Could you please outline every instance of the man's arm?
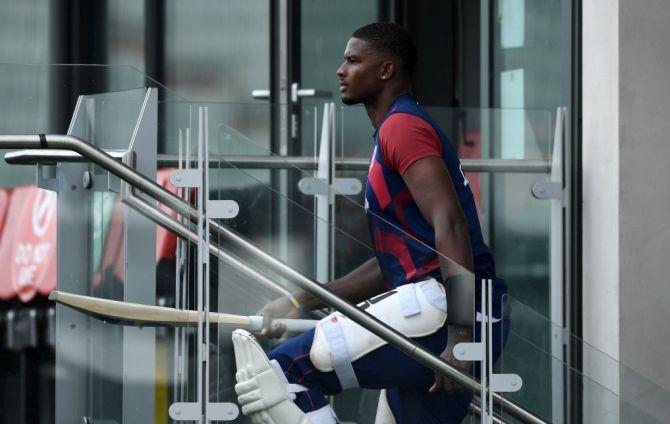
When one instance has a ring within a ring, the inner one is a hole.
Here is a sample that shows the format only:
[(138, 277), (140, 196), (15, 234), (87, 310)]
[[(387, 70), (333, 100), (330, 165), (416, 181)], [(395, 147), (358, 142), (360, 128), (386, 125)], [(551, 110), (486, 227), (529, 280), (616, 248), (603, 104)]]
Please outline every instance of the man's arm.
[[(441, 157), (426, 157), (416, 161), (407, 168), (403, 177), (423, 216), (434, 227), (436, 246), (439, 256), (442, 276), (446, 281), (453, 280), (455, 284), (447, 284), (446, 290), (450, 313), (455, 309), (460, 308), (465, 312), (466, 322), (472, 322), (474, 318), (474, 300), (471, 289), (474, 282), (472, 277), (473, 263), (467, 221), (461, 208), (450, 175)], [(448, 343), (441, 356), (451, 364), (464, 373), (469, 371), (470, 363), (457, 361), (452, 354), (453, 347), (460, 342), (469, 342), (471, 338), (470, 325), (450, 325), (448, 331)], [(450, 393), (456, 392), (459, 388), (457, 384), (436, 372), (434, 384), (428, 389), (431, 394), (443, 389)]]
[[(386, 290), (386, 286), (376, 258), (372, 258), (355, 269), (345, 276), (327, 283), (325, 286), (331, 292), (353, 303), (358, 303)], [(323, 302), (303, 290), (294, 294), (294, 296), (304, 310), (309, 311), (322, 308), (326, 306)]]
[[(352, 303), (357, 303), (369, 298), (386, 290), (386, 286), (376, 258), (372, 258), (343, 277), (329, 282), (325, 286), (328, 290)], [(272, 338), (279, 337), (285, 332), (285, 326), (278, 324), (271, 328), (272, 319), (282, 317), (297, 318), (299, 313), (295, 306), (289, 298), (283, 297), (265, 305), (258, 313), (264, 317), (263, 329), (258, 333), (262, 336)], [(309, 311), (321, 308), (325, 306), (321, 301), (305, 291), (299, 290), (293, 296), (303, 310)]]
[(459, 202), (450, 176), (442, 158), (438, 157), (426, 157), (416, 161), (408, 167), (402, 176), (423, 216), (434, 229), (435, 233), (436, 249), (439, 255), (441, 271), (444, 279), (465, 274), (471, 274), (474, 268), (468, 229), (468, 224)]

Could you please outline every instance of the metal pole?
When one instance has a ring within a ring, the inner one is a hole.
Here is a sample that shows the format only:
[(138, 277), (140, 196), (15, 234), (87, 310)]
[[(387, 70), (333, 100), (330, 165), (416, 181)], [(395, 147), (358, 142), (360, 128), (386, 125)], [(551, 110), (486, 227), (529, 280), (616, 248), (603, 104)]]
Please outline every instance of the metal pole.
[[(217, 234), (282, 275), (301, 288), (330, 306), (423, 364), (457, 382), (469, 390), (480, 391), (480, 383), (462, 373), (434, 354), (417, 345), (411, 340), (374, 317), (359, 309), (354, 305), (332, 293), (318, 283), (311, 280), (286, 264), (271, 256), (231, 230), (211, 221), (210, 226)], [(0, 148), (10, 149), (17, 148), (42, 148), (71, 149), (86, 157), (180, 214), (189, 216), (196, 221), (199, 213), (176, 196), (153, 181), (114, 159), (98, 148), (76, 137), (64, 135), (1, 135), (0, 140)], [(493, 399), (495, 403), (523, 422), (543, 424), (545, 421), (512, 402), (503, 398), (498, 394), (494, 394)]]
[(208, 196), (205, 177), (203, 149), (207, 149), (205, 139), (207, 130), (203, 121), (204, 107), (199, 108), (198, 152), (197, 169), (200, 175), (199, 185), (196, 189), (197, 195), (197, 218), (196, 216), (198, 242), (197, 247), (197, 270), (196, 275), (197, 283), (196, 288), (198, 317), (197, 324), (197, 385), (197, 402), (201, 412), (199, 423), (206, 424), (207, 415), (206, 404), (209, 400), (206, 395), (208, 392), (205, 380), (205, 370), (207, 361), (208, 347), (204, 341), (204, 334), (209, 331), (204, 329), (203, 315), (204, 309), (203, 300), (204, 294), (205, 276), (209, 271), (207, 265), (208, 254), (205, 250), (209, 240), (209, 234), (205, 232), (205, 197)]
[(100, 149), (75, 136), (63, 135), (0, 135), (0, 148), (7, 149), (18, 148), (41, 149), (55, 149), (72, 150), (87, 158), (106, 169), (132, 186), (139, 189), (180, 214), (197, 220), (197, 211), (193, 209), (186, 203), (152, 180), (138, 173), (128, 166), (120, 162)]
[[(210, 168), (269, 169), (294, 169), (298, 171), (315, 170), (318, 166), (318, 159), (308, 156), (269, 156), (253, 155), (248, 156), (230, 155), (210, 155)], [(551, 173), (552, 166), (550, 161), (544, 160), (510, 159), (461, 159), (462, 168), (464, 172), (521, 173)], [(87, 162), (86, 158), (72, 151), (60, 150), (53, 150), (49, 151), (30, 149), (5, 153), (5, 161), (10, 164), (20, 165), (33, 164), (53, 164), (63, 162)], [(369, 158), (335, 158), (335, 167), (336, 171), (366, 171), (369, 166)], [(178, 155), (157, 154), (158, 167), (178, 167), (179, 159)], [(120, 159), (127, 151), (108, 150), (104, 151), (112, 156)]]
[[(482, 413), (481, 404), (477, 404), (474, 400), (470, 403), (469, 410), (473, 413), (481, 417)], [(491, 416), (491, 423), (494, 424), (506, 424), (506, 422), (496, 416)], [(462, 422), (466, 422), (465, 420)]]

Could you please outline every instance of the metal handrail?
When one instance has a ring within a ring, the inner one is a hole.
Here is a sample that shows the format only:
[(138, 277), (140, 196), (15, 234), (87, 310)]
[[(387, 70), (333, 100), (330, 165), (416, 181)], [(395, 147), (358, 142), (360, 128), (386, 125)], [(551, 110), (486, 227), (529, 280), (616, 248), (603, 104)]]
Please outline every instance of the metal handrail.
[[(149, 204), (141, 198), (133, 194), (129, 194), (123, 198), (123, 202), (150, 220), (178, 236), (195, 244), (198, 242), (197, 233), (156, 206)], [(243, 274), (248, 276), (263, 285), (273, 290), (286, 296), (291, 296), (290, 291), (270, 279), (247, 265), (238, 258), (230, 254), (215, 244), (210, 242), (209, 247), (209, 253), (214, 256), (222, 260)]]
[[(234, 167), (245, 169), (285, 169), (298, 168), (302, 170), (313, 170), (317, 168), (318, 158), (310, 156), (272, 156), (250, 155), (246, 156), (234, 155), (216, 155), (210, 154), (210, 168), (230, 168)], [(461, 159), (462, 171), (469, 172), (518, 173), (548, 173), (552, 170), (550, 161), (543, 160), (498, 159)], [(54, 150), (48, 151), (31, 149), (10, 152), (5, 154), (5, 159), (7, 163), (20, 165), (47, 164), (62, 162), (86, 162), (86, 158), (74, 152), (65, 150)], [(369, 164), (369, 158), (335, 158), (335, 165), (337, 171), (367, 171)], [(159, 154), (157, 158), (158, 167), (177, 167), (179, 159), (177, 155)], [(117, 151), (105, 151), (113, 155), (120, 153)]]
[[(233, 231), (211, 220), (210, 228), (221, 237), (288, 279), (293, 283), (343, 314), (365, 328), (423, 364), (457, 382), (468, 389), (478, 393), (481, 388), (480, 383), (467, 375), (454, 368), (438, 356), (416, 344), (411, 340), (374, 317), (329, 291), (320, 284), (310, 279), (257, 247)], [(198, 219), (197, 211), (184, 201), (155, 182), (107, 154), (100, 149), (77, 137), (66, 135), (0, 135), (0, 148), (9, 149), (62, 149), (75, 151), (160, 202), (178, 213), (191, 219)], [(494, 403), (516, 418), (524, 422), (542, 424), (546, 421), (494, 392), (493, 397)]]

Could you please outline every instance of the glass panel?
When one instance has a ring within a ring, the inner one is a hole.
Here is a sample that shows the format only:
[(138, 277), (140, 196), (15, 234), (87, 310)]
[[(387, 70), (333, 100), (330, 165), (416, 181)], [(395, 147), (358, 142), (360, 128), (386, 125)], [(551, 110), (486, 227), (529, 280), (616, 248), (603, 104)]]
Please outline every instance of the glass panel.
[(270, 79), (270, 9), (268, 0), (227, 0), (223, 3), (217, 0), (205, 0), (189, 3), (176, 0), (165, 1), (164, 43), (165, 49), (164, 80), (168, 86), (183, 94), (186, 98), (207, 101), (247, 102), (251, 100), (251, 92), (255, 89), (269, 89)]
[[(314, 176), (314, 169), (306, 162), (299, 162), (300, 166), (293, 165), (270, 153), (269, 131), (270, 105), (166, 103), (161, 105), (171, 122), (160, 122), (167, 155), (185, 156), (188, 151), (193, 159), (197, 150), (197, 110), (201, 105), (208, 108), (208, 129), (212, 167), (210, 171), (210, 198), (215, 199), (232, 199), (237, 201), (241, 209), (238, 217), (220, 221), (274, 255), (286, 254), (285, 262), (315, 280), (318, 245), (315, 228), (320, 219), (315, 219), (314, 197), (303, 194), (297, 189), (297, 182), (302, 178)], [(174, 401), (194, 401), (197, 377), (195, 373), (196, 348), (194, 330), (158, 332), (157, 350), (167, 362), (156, 369), (157, 375), (168, 376), (173, 386), (161, 405), (168, 405)], [(361, 195), (338, 196), (337, 217), (334, 223), (327, 217), (323, 219), (336, 232), (336, 276), (341, 276), (372, 255), (365, 222), (365, 212)], [(229, 265), (211, 259), (211, 309), (228, 313), (253, 314), (265, 303), (281, 294), (235, 271)], [(234, 401), (233, 386), (235, 369), (230, 340), (230, 328), (221, 327), (212, 333), (210, 388), (212, 402)], [(338, 412), (352, 420), (369, 422), (375, 413), (377, 393), (373, 391), (349, 392), (334, 399)], [(182, 251), (185, 264), (176, 270), (183, 283), (172, 293), (175, 298), (180, 290), (181, 301), (174, 304), (194, 309), (195, 290), (189, 264), (194, 262), (193, 251), (185, 247)], [(255, 258), (242, 255), (218, 236), (214, 240), (258, 271), (280, 284), (292, 287)], [(269, 169), (254, 169), (257, 165), (241, 165), (241, 156), (269, 157), (285, 171), (287, 184)], [(281, 205), (286, 205), (289, 227), (286, 241), (288, 248), (282, 251), (280, 244), (281, 237), (274, 227)], [(365, 145), (362, 140), (341, 136), (338, 148), (339, 155), (347, 151), (362, 152)], [(323, 109), (305, 106), (301, 113), (316, 118), (314, 135), (320, 134)], [(99, 229), (103, 234), (108, 213), (103, 210), (105, 201), (97, 201)], [(353, 134), (363, 128), (364, 119), (359, 108), (352, 108), (353, 119), (359, 119), (361, 126), (347, 134)], [(527, 111), (524, 122), (537, 122), (540, 118)], [(339, 128), (346, 128), (346, 112), (341, 112)], [(345, 171), (362, 180), (366, 171)], [(454, 111), (446, 110), (443, 117), (446, 127), (450, 122), (447, 118)], [(365, 141), (369, 150), (371, 130), (369, 126)], [(310, 144), (318, 147), (320, 140), (311, 139)], [(108, 344), (106, 338), (98, 344), (103, 348)], [(531, 141), (538, 146), (543, 146), (538, 138)], [(127, 131), (121, 128), (115, 133), (123, 135)], [(113, 128), (100, 124), (97, 129)], [(113, 384), (106, 381), (113, 394)], [(102, 133), (96, 140), (105, 140)], [(356, 141), (350, 148), (348, 140)], [(104, 247), (99, 240), (98, 251)], [(161, 386), (160, 380), (156, 379), (157, 388)], [(277, 345), (270, 341), (268, 348)], [(182, 369), (175, 360), (185, 365)], [(111, 106), (110, 111), (119, 110)], [(116, 410), (111, 401), (110, 408)], [(547, 334), (548, 324), (543, 331)]]
[[(136, 250), (143, 244), (153, 245), (153, 240), (143, 235), (153, 235), (153, 224), (143, 221), (138, 225), (135, 218), (126, 213), (118, 195), (106, 190), (106, 180), (95, 165), (64, 163), (57, 168), (60, 187), (58, 202), (58, 289), (66, 292), (116, 300), (132, 299), (136, 284), (148, 288), (150, 298), (155, 295), (153, 279), (136, 280), (136, 268), (146, 265)], [(120, 422), (142, 419), (147, 416), (147, 410), (137, 411), (133, 405), (129, 393), (146, 393), (148, 383), (153, 388), (154, 372), (152, 366), (145, 374), (131, 368), (129, 352), (146, 347), (153, 354), (153, 329), (140, 330), (107, 324), (58, 305), (56, 319), (56, 374), (69, 377), (56, 379), (56, 422), (63, 423), (86, 418), (93, 421), (105, 419)], [(102, 148), (127, 149), (130, 144), (144, 99), (145, 89), (133, 91), (110, 93), (84, 97), (73, 121), (72, 134), (86, 139)], [(94, 181), (92, 189), (84, 190), (80, 183), (82, 172), (93, 169)], [(153, 356), (135, 358), (133, 362), (153, 364)], [(139, 243), (127, 234), (136, 234), (144, 240)], [(137, 140), (135, 146), (140, 152), (139, 143), (153, 142), (153, 140)], [(149, 255), (149, 264), (153, 266), (153, 258)]]
[(108, 2), (104, 5), (106, 17), (104, 28), (106, 63), (120, 63), (130, 65), (141, 71), (146, 73), (145, 66), (147, 53), (146, 48), (150, 41), (146, 40), (145, 21), (145, 15), (150, 12), (145, 11), (145, 2)]
[[(320, 111), (324, 101), (335, 101), (339, 108), (338, 94), (339, 89), (336, 71), (342, 63), (344, 50), (350, 36), (359, 27), (378, 20), (380, 3), (372, 0), (359, 1), (353, 0), (337, 1), (318, 0), (300, 3), (300, 87), (322, 90), (329, 92), (328, 98), (314, 99), (305, 98), (301, 100), (304, 105), (316, 105)], [(330, 271), (336, 275), (344, 275), (365, 261), (370, 255), (369, 247), (365, 245), (368, 240), (367, 229), (360, 226), (364, 223), (364, 219), (353, 204), (335, 201), (335, 217), (351, 217), (355, 219), (336, 219), (337, 227), (347, 233), (355, 236), (359, 240), (355, 242), (339, 233), (335, 238), (334, 269)], [(301, 154), (318, 156), (318, 151), (313, 148), (307, 140), (318, 139), (307, 132), (308, 127), (321, 127), (321, 112), (318, 118), (310, 119), (310, 107), (303, 107)], [(365, 134), (368, 140), (371, 133), (369, 121), (363, 111), (364, 120), (354, 122), (351, 118), (347, 123), (347, 131), (351, 133), (357, 130)], [(349, 157), (368, 156), (368, 151), (363, 152), (346, 152)], [(360, 173), (339, 173), (338, 177), (358, 178)], [(354, 420), (337, 407), (342, 421)], [(339, 139), (335, 140), (337, 155), (343, 155)], [(336, 401), (336, 406), (349, 403), (346, 399)], [(362, 197), (353, 195), (358, 203), (362, 204)]]
[[(0, 134), (64, 134), (67, 130), (79, 95), (135, 89), (147, 86), (159, 87), (160, 85), (130, 66), (69, 65), (9, 64), (0, 64), (0, 95), (4, 100), (0, 109)], [(0, 184), (5, 187), (34, 183), (34, 166), (0, 166)], [(165, 97), (173, 100), (177, 98), (170, 90), (164, 90)], [(0, 151), (0, 155), (4, 155), (7, 151)]]
[[(336, 196), (335, 200), (336, 216), (337, 224), (343, 232), (336, 234), (335, 262), (337, 275), (343, 275), (365, 262), (371, 255), (372, 249), (370, 244), (368, 227), (365, 216), (361, 209), (364, 204), (364, 189), (358, 195)], [(365, 184), (367, 177), (367, 168), (373, 145), (373, 129), (365, 109), (361, 106), (346, 107), (338, 105), (336, 119), (336, 157), (340, 160), (355, 158), (364, 159), (365, 166), (360, 170), (336, 171), (337, 178), (356, 178)], [(351, 237), (341, 237), (342, 233), (352, 235), (357, 241), (353, 242)]]
[[(172, 422), (168, 414), (169, 406), (176, 402), (198, 402), (198, 367), (199, 359), (197, 327), (192, 326), (157, 329), (156, 348), (157, 353), (156, 368), (156, 422)], [(197, 208), (197, 191), (192, 188), (176, 188), (167, 182), (171, 173), (178, 168), (193, 168), (197, 166), (199, 133), (198, 132), (198, 111), (196, 106), (187, 102), (166, 102), (159, 102), (159, 110), (163, 112), (158, 121), (158, 150), (163, 159), (159, 159), (158, 182), (185, 201)], [(157, 249), (162, 249), (163, 253), (159, 255), (157, 271), (157, 301), (159, 305), (191, 310), (196, 310), (198, 306), (198, 283), (197, 276), (198, 258), (196, 245), (186, 240), (175, 239), (174, 257), (168, 241), (176, 236), (158, 228), (162, 233), (157, 234)], [(192, 232), (197, 232), (197, 225), (163, 207), (161, 208), (175, 217)], [(193, 424), (197, 421), (181, 421)]]
[[(508, 307), (511, 322), (509, 338), (498, 366), (498, 372), (519, 374), (523, 380), (522, 391), (505, 396), (551, 422), (570, 422), (581, 418), (585, 422), (638, 422), (661, 423), (666, 421), (670, 408), (667, 404), (670, 393), (624, 364), (611, 357), (572, 334), (565, 333), (561, 327), (545, 318), (541, 314), (511, 296), (506, 296), (504, 301)], [(569, 360), (564, 359), (565, 346), (570, 346), (575, 357)], [(538, 330), (539, 328), (550, 328), (549, 334)], [(570, 413), (569, 417), (564, 416), (566, 410)], [(578, 372), (576, 363), (583, 370)], [(625, 389), (619, 385), (625, 381)], [(573, 395), (568, 400), (563, 397)], [(576, 405), (569, 402), (582, 402)]]
[[(350, 256), (361, 262), (373, 256), (366, 231), (361, 238), (344, 230), (337, 219), (334, 224), (328, 217), (315, 218), (315, 201), (313, 196), (304, 194), (297, 189), (299, 179), (314, 177), (315, 171), (306, 161), (292, 164), (270, 152), (269, 136), (262, 138), (265, 128), (263, 118), (269, 119), (271, 107), (263, 105), (219, 104), (207, 103), (210, 141), (210, 196), (214, 199), (232, 199), (238, 201), (241, 211), (236, 218), (221, 220), (221, 223), (241, 234), (272, 255), (277, 256), (287, 253), (283, 260), (308, 277), (316, 279), (316, 264), (320, 246), (315, 227), (323, 221), (336, 233), (338, 238), (356, 246), (357, 251), (338, 251), (336, 262), (341, 257)], [(217, 309), (229, 313), (252, 314), (267, 302), (281, 295), (232, 269), (220, 260), (212, 269), (218, 271), (217, 284), (213, 281), (211, 298)], [(234, 383), (234, 360), (230, 340), (230, 329), (219, 328), (215, 336), (216, 348), (210, 352), (213, 373), (211, 381), (212, 399), (230, 401), (235, 399), (231, 388)], [(337, 411), (348, 419), (364, 422), (373, 420), (378, 396), (377, 391), (352, 391), (337, 396), (334, 401)], [(244, 255), (220, 236), (216, 242), (251, 267), (292, 290), (296, 288), (256, 258)], [(246, 158), (272, 159), (274, 166), (283, 167), (287, 182), (285, 195), (282, 194), (282, 179), (274, 177), (274, 171), (255, 169), (258, 165), (240, 163), (242, 153)], [(282, 204), (288, 208), (288, 249), (281, 251), (281, 238), (274, 230)], [(344, 224), (353, 221), (365, 222), (365, 212), (362, 202), (355, 197), (346, 200), (352, 213), (341, 219)], [(301, 112), (305, 116), (317, 116), (317, 135), (321, 132), (323, 109), (305, 106)], [(353, 268), (338, 268), (335, 276), (340, 276)], [(256, 116), (248, 121), (238, 121), (237, 116)], [(277, 345), (275, 340), (267, 343), (268, 350)], [(308, 144), (319, 146), (319, 142), (309, 139)]]
[(335, 73), (343, 60), (344, 48), (351, 34), (360, 27), (376, 20), (378, 16), (379, 2), (368, 0), (364, 1), (348, 0), (333, 2), (325, 0), (316, 0), (300, 3), (300, 38), (301, 79), (303, 87), (330, 91), (334, 94), (338, 92), (337, 77)]
[(376, 20), (378, 16), (379, 2), (368, 0), (347, 0), (334, 2), (326, 0), (316, 0), (300, 3), (300, 71), (301, 87), (329, 91), (332, 95), (327, 99), (303, 99), (303, 101), (312, 104), (335, 99), (339, 89), (336, 71), (343, 61), (343, 55), (346, 44), (351, 34), (360, 27)]
[(571, 101), (570, 79), (572, 63), (572, 3), (556, 1), (501, 0), (492, 3), (491, 16), (498, 18), (492, 20), (492, 38), (493, 76), (491, 80), (494, 90), (493, 106), (504, 108), (519, 108), (530, 109), (539, 108), (553, 110), (557, 107), (569, 105)]
[[(117, 150), (127, 150), (129, 146), (135, 129), (135, 125), (142, 109), (143, 101), (147, 90), (141, 87), (140, 89), (111, 93), (106, 93), (82, 96), (81, 108), (83, 108), (80, 113), (85, 114), (84, 139), (102, 149)], [(120, 121), (126, 125), (119, 125)]]
[[(313, 225), (304, 225), (313, 221), (313, 198), (304, 195), (298, 190), (297, 183), (303, 176), (313, 176), (313, 171), (305, 171), (287, 164), (279, 169), (253, 169), (236, 163), (235, 158), (273, 158), (281, 164), (281, 158), (270, 152), (270, 129), (271, 105), (208, 104), (209, 111), (211, 158), (217, 161), (211, 175), (212, 190), (217, 187), (222, 195), (237, 200), (241, 209), (237, 218), (226, 224), (249, 239), (255, 241), (267, 251), (308, 276), (314, 277), (314, 265), (309, 253), (313, 248)], [(284, 219), (285, 231), (281, 230), (282, 208), (288, 211)], [(305, 113), (315, 114), (314, 107), (305, 107)], [(314, 140), (309, 140), (309, 144), (314, 145)], [(245, 120), (240, 120), (239, 116), (245, 116)]]
[[(54, 54), (52, 44), (50, 39), (55, 31), (53, 24), (55, 20), (51, 18), (56, 12), (55, 10), (58, 6), (51, 3), (38, 0), (31, 0), (19, 3), (14, 3), (8, 0), (4, 0), (0, 2), (3, 13), (0, 17), (0, 50), (3, 62), (12, 63), (46, 63), (53, 59)], [(5, 85), (4, 78), (0, 84)]]

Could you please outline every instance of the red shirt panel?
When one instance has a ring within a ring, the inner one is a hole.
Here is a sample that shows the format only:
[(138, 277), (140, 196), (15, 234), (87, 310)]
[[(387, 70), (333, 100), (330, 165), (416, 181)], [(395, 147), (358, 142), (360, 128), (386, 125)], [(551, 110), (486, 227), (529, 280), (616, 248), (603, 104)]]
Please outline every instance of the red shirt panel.
[(406, 113), (394, 113), (383, 122), (379, 134), (379, 146), (382, 159), (385, 165), (402, 176), (410, 165), (420, 159), (427, 157), (442, 157), (442, 147), (439, 137), (431, 125), (417, 116)]

